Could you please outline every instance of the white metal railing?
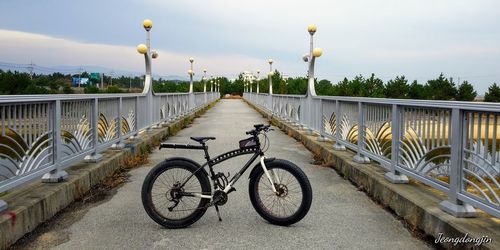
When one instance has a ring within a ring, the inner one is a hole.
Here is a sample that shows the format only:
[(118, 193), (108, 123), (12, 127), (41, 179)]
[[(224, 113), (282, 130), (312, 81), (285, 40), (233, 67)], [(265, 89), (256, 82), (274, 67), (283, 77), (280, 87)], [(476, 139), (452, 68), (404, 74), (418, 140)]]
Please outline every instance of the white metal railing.
[[(201, 108), (218, 98), (218, 93), (183, 93), (151, 94), (153, 107), (147, 105), (148, 95), (142, 94), (67, 95), (0, 96), (0, 193), (4, 192), (51, 172), (56, 175), (49, 174), (44, 177), (44, 181), (51, 182), (55, 178), (65, 178), (60, 174), (66, 167), (83, 160), (96, 161), (100, 157), (99, 153), (109, 148), (122, 148), (124, 139), (137, 135), (139, 131), (155, 127), (163, 123), (172, 122)], [(146, 117), (148, 108), (153, 110), (153, 118), (150, 123)], [(188, 101), (190, 96), (195, 100), (194, 105), (189, 105)]]
[(448, 200), (441, 202), (441, 208), (457, 216), (467, 217), (475, 215), (473, 207), (479, 208), (496, 217), (500, 216), (500, 104), (490, 103), (390, 99), (345, 97), (329, 97), (244, 93), (245, 99), (281, 119), (308, 131), (318, 134), (321, 140), (328, 138), (335, 141), (334, 149), (341, 150), (348, 148), (356, 152), (355, 161), (362, 163), (372, 160), (377, 162), (387, 171), (386, 178), (395, 183), (406, 183), (409, 177), (448, 194)]

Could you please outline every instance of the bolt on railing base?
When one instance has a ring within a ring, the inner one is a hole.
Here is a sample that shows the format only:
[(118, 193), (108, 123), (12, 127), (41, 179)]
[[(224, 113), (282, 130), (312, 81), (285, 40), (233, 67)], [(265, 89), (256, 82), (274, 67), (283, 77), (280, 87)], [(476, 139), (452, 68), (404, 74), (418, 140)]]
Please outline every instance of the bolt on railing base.
[(50, 172), (43, 175), (41, 181), (42, 179), (42, 183), (56, 183), (66, 181), (69, 177), (68, 173), (65, 171), (59, 170), (54, 170)]
[(346, 151), (346, 147), (343, 145), (336, 143), (333, 145), (333, 149), (337, 151)]
[(93, 163), (98, 162), (102, 159), (103, 156), (100, 154), (91, 154), (93, 155), (88, 155), (84, 157), (85, 162), (89, 163)]
[(111, 147), (111, 149), (116, 150), (120, 150), (124, 148), (125, 146), (126, 145), (122, 142), (118, 142), (120, 143), (114, 143)]
[(395, 174), (391, 172), (389, 172), (384, 175), (385, 179), (394, 184), (405, 184), (409, 182), (409, 180), (407, 176), (402, 174)]
[(0, 212), (4, 212), (3, 211), (7, 210), (8, 206), (8, 205), (4, 200), (0, 200)]
[(161, 123), (157, 123), (159, 124), (155, 124), (150, 127), (153, 129), (161, 129), (162, 127)]
[(354, 156), (353, 159), (356, 163), (360, 163), (364, 164), (365, 163), (369, 163), (370, 161), (371, 160), (367, 157), (363, 156), (359, 154), (358, 154)]
[(439, 204), (441, 209), (446, 212), (456, 217), (463, 218), (470, 218), (477, 217), (477, 213), (475, 209), (471, 205), (467, 204), (461, 204), (463, 205), (455, 204), (453, 203), (448, 200), (444, 200), (446, 201), (443, 201)]

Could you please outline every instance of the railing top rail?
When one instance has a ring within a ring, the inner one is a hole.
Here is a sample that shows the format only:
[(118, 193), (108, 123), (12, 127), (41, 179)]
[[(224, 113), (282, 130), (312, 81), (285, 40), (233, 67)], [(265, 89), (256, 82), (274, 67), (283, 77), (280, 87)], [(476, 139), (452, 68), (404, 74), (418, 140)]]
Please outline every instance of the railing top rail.
[[(143, 97), (147, 94), (139, 93), (111, 93), (109, 94), (62, 94), (40, 95), (0, 95), (0, 103), (25, 102), (32, 102), (49, 101), (62, 100), (60, 101), (69, 100), (76, 100), (99, 99), (103, 99), (120, 98), (118, 97), (126, 98)], [(180, 95), (182, 96), (189, 95), (189, 93), (155, 93), (155, 95), (162, 96), (171, 96)]]
[(124, 98), (128, 98), (140, 96), (145, 96), (145, 94), (139, 93), (117, 93), (115, 94), (64, 94), (42, 95), (4, 95), (0, 96), (0, 103), (22, 102), (43, 101), (65, 100), (86, 99), (92, 99), (99, 98), (97, 99), (117, 98), (121, 97)]
[(273, 94), (273, 96), (284, 97), (300, 98), (303, 98), (307, 96), (305, 95), (301, 95), (285, 94)]
[(187, 92), (183, 92), (167, 93), (157, 93), (153, 92), (153, 95), (159, 96), (163, 96), (178, 95), (189, 95), (189, 93)]
[(500, 103), (473, 102), (457, 101), (445, 101), (425, 100), (403, 99), (376, 98), (358, 97), (332, 96), (317, 96), (316, 99), (333, 100), (356, 102), (370, 103), (377, 104), (384, 104), (391, 105), (393, 104), (405, 106), (415, 106), (433, 108), (447, 108), (451, 109), (456, 108), (468, 110), (472, 110), (491, 111), (500, 112)]

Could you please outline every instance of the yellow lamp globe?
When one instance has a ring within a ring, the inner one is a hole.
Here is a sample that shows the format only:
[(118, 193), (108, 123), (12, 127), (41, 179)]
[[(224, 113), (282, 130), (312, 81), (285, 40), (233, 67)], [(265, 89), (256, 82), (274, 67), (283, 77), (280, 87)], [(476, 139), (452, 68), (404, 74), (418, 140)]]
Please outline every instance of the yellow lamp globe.
[(317, 29), (317, 26), (313, 24), (309, 24), (307, 29), (309, 33), (315, 33)]
[(268, 59), (268, 63), (271, 64), (273, 63), (273, 59)]
[(189, 62), (193, 63), (194, 62), (194, 58), (190, 57), (189, 60)]
[(191, 75), (195, 74), (194, 73), (191, 69), (189, 71), (188, 69), (188, 74)]
[(153, 24), (151, 20), (149, 19), (145, 19), (143, 22), (143, 26), (146, 30), (150, 30), (151, 29)]
[(268, 73), (269, 78), (270, 77), (274, 75), (274, 72), (272, 71)]
[(313, 51), (313, 56), (315, 57), (319, 57), (321, 56), (323, 52), (321, 48), (314, 48)]
[(146, 54), (148, 50), (147, 46), (144, 44), (139, 44), (137, 47), (137, 49), (138, 53), (142, 54)]

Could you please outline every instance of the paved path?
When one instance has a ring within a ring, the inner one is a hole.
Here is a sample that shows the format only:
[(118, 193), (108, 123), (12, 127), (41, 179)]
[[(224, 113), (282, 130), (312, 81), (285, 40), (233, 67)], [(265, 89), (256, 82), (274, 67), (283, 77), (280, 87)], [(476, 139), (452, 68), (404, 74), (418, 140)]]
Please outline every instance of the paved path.
[[(82, 218), (67, 229), (70, 235), (68, 242), (58, 245), (56, 249), (252, 249), (416, 249), (429, 248), (425, 243), (413, 237), (398, 220), (373, 202), (363, 193), (359, 191), (347, 181), (339, 177), (333, 170), (312, 164), (312, 155), (302, 145), (278, 130), (270, 132), (271, 148), (266, 155), (287, 159), (294, 162), (304, 170), (310, 179), (313, 189), (313, 203), (308, 215), (301, 222), (289, 227), (274, 226), (261, 219), (252, 207), (248, 194), (248, 170), (236, 185), (237, 192), (230, 194), (228, 203), (221, 208), (222, 222), (218, 222), (214, 208), (210, 208), (202, 219), (188, 228), (176, 230), (163, 229), (148, 217), (143, 209), (140, 197), (141, 186), (147, 172), (162, 159), (173, 156), (187, 156), (199, 161), (203, 160), (200, 151), (172, 150), (154, 151), (148, 165), (131, 171), (131, 181), (120, 188), (110, 200), (92, 208)], [(240, 100), (224, 100), (195, 121), (192, 126), (183, 130), (176, 136), (169, 138), (168, 142), (189, 142), (189, 136), (216, 136), (218, 140), (209, 142), (210, 151), (212, 155), (224, 152), (237, 147), (238, 140), (245, 138), (244, 131), (251, 129), (253, 124), (266, 122), (259, 114)], [(246, 160), (247, 156), (227, 161), (221, 168), (225, 172), (235, 173)]]

